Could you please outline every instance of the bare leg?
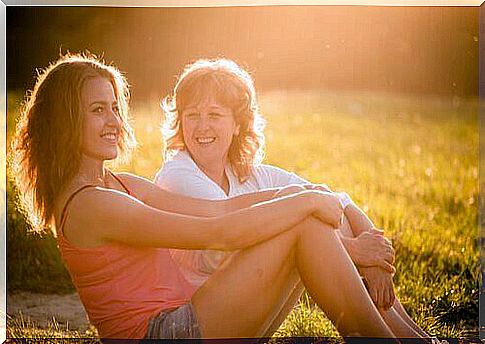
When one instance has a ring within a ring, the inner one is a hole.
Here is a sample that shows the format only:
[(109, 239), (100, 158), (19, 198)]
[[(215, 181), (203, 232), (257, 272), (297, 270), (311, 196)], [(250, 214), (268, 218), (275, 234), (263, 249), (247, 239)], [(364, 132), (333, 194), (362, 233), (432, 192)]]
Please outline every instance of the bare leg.
[[(397, 296), (393, 306), (388, 310), (378, 310), (386, 323), (395, 334), (399, 337), (429, 337), (429, 335), (420, 328), (410, 317), (406, 312), (399, 300), (398, 301)], [(354, 237), (353, 233), (349, 224), (346, 218), (340, 231), (340, 234), (347, 237)]]
[(299, 300), (304, 290), (304, 286), (300, 279), (297, 271), (295, 271), (296, 277), (298, 281), (297, 285), (292, 288), (288, 293), (282, 295), (284, 301), (282, 305), (278, 305), (275, 308), (275, 312), (270, 316), (268, 320), (258, 333), (257, 337), (263, 336), (264, 337), (271, 337), (278, 329), (292, 310)]
[[(279, 292), (278, 300), (271, 311), (268, 317), (256, 333), (255, 337), (271, 337), (281, 325), (298, 301), (304, 290), (303, 282), (302, 284), (297, 268), (295, 268), (291, 273), (283, 288)], [(230, 263), (232, 256), (228, 257), (219, 268)]]
[(406, 338), (411, 338), (422, 337), (418, 333), (405, 322), (397, 311), (392, 307), (387, 310), (379, 310), (380, 313), (387, 325), (391, 328), (393, 332), (397, 337)]
[[(304, 287), (298, 275), (290, 279), (288, 285), (281, 293), (283, 305), (279, 303), (275, 305), (274, 310), (261, 328), (257, 333), (256, 337), (270, 337), (276, 331), (297, 302), (303, 291)], [(399, 337), (430, 337), (426, 332), (424, 332), (409, 316), (397, 298), (394, 305), (390, 310), (379, 310), (379, 312), (388, 326), (389, 326), (393, 333)], [(353, 234), (347, 221), (345, 221), (339, 233), (348, 237), (353, 237)], [(299, 282), (296, 287), (293, 286), (294, 280)]]
[(398, 299), (395, 300), (393, 307), (404, 321), (417, 333), (421, 336), (424, 337), (430, 337), (430, 335), (420, 328), (408, 314)]
[(204, 337), (253, 337), (270, 314), (279, 299), (279, 292), (284, 287), (296, 267), (302, 280), (312, 297), (331, 319), (342, 335), (358, 335), (376, 337), (394, 337), (392, 332), (385, 323), (369, 297), (355, 267), (332, 229), (328, 226), (310, 217), (292, 229), (267, 241), (236, 253), (229, 263), (216, 271), (196, 293), (192, 299)]

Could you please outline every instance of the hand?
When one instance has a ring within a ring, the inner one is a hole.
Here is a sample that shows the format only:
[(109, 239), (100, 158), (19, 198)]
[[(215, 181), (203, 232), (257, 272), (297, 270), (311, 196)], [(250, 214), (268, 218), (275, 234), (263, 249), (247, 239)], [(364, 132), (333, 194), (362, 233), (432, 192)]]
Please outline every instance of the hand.
[(340, 227), (343, 217), (343, 210), (341, 205), (338, 199), (334, 194), (327, 192), (323, 192), (316, 190), (309, 192), (312, 196), (315, 211), (313, 215), (322, 221), (329, 224), (336, 229)]
[(387, 310), (392, 307), (395, 301), (395, 296), (393, 287), (392, 274), (389, 273), (378, 267), (364, 267), (359, 269), (361, 273), (365, 280), (368, 291), (376, 307), (382, 309)]
[(365, 267), (374, 266), (378, 266), (390, 273), (395, 273), (395, 269), (392, 265), (394, 262), (395, 256), (395, 252), (390, 241), (381, 234), (384, 232), (377, 230), (373, 230), (370, 232), (364, 232), (354, 238), (347, 238), (344, 244), (349, 254), (356, 265)]

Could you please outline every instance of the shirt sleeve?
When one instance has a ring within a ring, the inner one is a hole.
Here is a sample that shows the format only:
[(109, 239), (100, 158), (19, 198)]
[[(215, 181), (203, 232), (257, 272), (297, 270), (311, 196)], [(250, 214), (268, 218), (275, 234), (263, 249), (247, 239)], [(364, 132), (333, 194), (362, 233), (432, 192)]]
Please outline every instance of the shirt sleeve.
[(157, 185), (166, 190), (175, 193), (196, 198), (207, 199), (219, 199), (218, 190), (214, 190), (214, 187), (208, 183), (206, 177), (201, 175), (195, 168), (183, 161), (175, 161), (173, 160), (166, 163), (157, 174), (154, 181)]
[(310, 182), (292, 172), (287, 171), (278, 167), (270, 165), (261, 165), (255, 168), (255, 176), (258, 182), (260, 189), (269, 188), (279, 187), (283, 187), (292, 184), (307, 184)]

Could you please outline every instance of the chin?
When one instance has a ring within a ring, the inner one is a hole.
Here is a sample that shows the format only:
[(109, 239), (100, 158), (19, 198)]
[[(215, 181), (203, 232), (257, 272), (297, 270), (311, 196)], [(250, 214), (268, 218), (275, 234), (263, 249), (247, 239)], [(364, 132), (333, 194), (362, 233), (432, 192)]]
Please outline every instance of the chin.
[(108, 153), (104, 156), (104, 160), (113, 160), (117, 158), (118, 156), (118, 152), (117, 151)]

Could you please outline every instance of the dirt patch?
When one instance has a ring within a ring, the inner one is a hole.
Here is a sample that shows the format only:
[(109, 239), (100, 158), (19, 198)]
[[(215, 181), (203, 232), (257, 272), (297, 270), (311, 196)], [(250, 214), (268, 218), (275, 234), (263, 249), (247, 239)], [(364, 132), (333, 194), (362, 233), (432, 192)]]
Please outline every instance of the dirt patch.
[(90, 325), (86, 314), (77, 293), (64, 295), (50, 294), (40, 294), (28, 292), (7, 293), (7, 312), (10, 316), (17, 317), (21, 316), (25, 319), (29, 319), (38, 324), (40, 327), (45, 328), (48, 326), (48, 322), (53, 320), (62, 325), (68, 325), (69, 329), (82, 331), (87, 329)]

